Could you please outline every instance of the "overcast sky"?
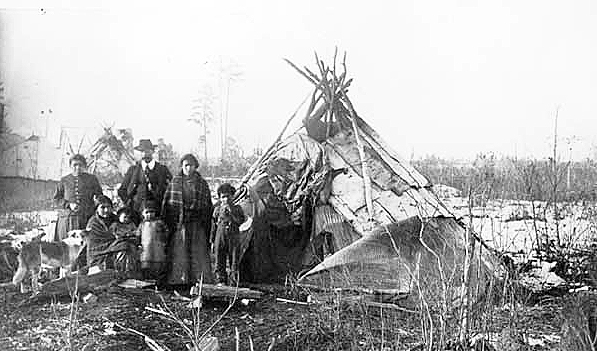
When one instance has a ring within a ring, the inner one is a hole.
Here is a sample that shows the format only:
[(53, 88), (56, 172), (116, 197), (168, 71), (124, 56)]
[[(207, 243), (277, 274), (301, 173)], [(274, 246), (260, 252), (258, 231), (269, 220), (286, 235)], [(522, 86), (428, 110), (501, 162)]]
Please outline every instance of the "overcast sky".
[[(590, 0), (560, 1), (434, 1), (406, 0), (400, 1), (284, 1), (213, 1), (211, 5), (147, 6), (143, 1), (127, 8), (82, 6), (79, 2), (55, 3), (51, 7), (7, 8), (0, 11), (0, 79), (4, 82), (12, 129), (24, 133), (42, 133), (46, 126), (40, 112), (52, 110), (52, 128), (60, 125), (94, 128), (115, 123), (115, 128), (132, 128), (137, 139), (163, 137), (183, 152), (195, 145), (200, 129), (187, 121), (193, 101), (202, 85), (213, 83), (219, 63), (235, 62), (243, 73), (241, 80), (230, 85), (229, 134), (247, 148), (270, 143), (295, 109), (312, 87), (281, 59), (285, 57), (300, 65), (314, 66), (314, 50), (329, 63), (335, 48), (347, 52), (347, 67), (354, 81), (349, 94), (358, 113), (405, 157), (434, 154), (446, 157), (463, 158), (490, 151), (509, 155), (547, 157), (552, 140), (554, 116), (558, 106), (561, 143), (571, 140), (575, 158), (593, 156), (597, 138), (597, 5)], [(209, 135), (214, 144), (219, 132)]]

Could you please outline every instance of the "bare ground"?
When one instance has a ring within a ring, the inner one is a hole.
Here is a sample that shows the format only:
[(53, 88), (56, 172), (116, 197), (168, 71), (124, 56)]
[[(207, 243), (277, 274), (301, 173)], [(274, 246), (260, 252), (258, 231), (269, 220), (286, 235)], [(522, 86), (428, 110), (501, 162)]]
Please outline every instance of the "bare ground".
[[(0, 293), (0, 350), (149, 350), (142, 337), (113, 326), (113, 322), (145, 334), (172, 350), (186, 350), (190, 340), (180, 325), (146, 309), (150, 307), (163, 308), (164, 304), (175, 312), (179, 319), (191, 326), (192, 314), (186, 306), (188, 302), (179, 301), (170, 293), (158, 293), (154, 291), (112, 287), (96, 293), (98, 301), (88, 303), (79, 302), (72, 319), (70, 298), (58, 301), (28, 302), (29, 295), (6, 291)], [(218, 339), (222, 350), (236, 350), (235, 328), (239, 330), (240, 350), (250, 350), (249, 338), (253, 340), (255, 350), (267, 350), (273, 339), (275, 350), (411, 350), (421, 343), (420, 317), (416, 313), (368, 307), (362, 305), (348, 306), (335, 302), (307, 305), (299, 305), (277, 302), (275, 294), (269, 293), (264, 299), (245, 305), (238, 302), (214, 327), (210, 334)], [(562, 299), (554, 298), (532, 306), (516, 305), (514, 311), (510, 308), (492, 308), (476, 322), (478, 329), (486, 325), (486, 331), (502, 337), (506, 331), (515, 331), (527, 339), (540, 339), (547, 335), (559, 335), (562, 323)], [(207, 301), (200, 310), (200, 332), (204, 331), (215, 322), (228, 306), (226, 301)], [(521, 348), (531, 350), (558, 350), (558, 341), (551, 341), (539, 346)], [(69, 338), (69, 325), (73, 331)]]

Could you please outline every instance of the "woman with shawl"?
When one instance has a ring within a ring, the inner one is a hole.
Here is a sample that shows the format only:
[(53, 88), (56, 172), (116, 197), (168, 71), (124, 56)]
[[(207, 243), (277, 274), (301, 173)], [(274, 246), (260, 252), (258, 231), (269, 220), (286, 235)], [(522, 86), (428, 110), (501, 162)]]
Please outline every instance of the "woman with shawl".
[(171, 233), (168, 249), (170, 265), (167, 281), (168, 285), (189, 286), (202, 280), (205, 283), (213, 283), (208, 236), (210, 230), (213, 208), (209, 186), (197, 171), (198, 165), (197, 159), (192, 154), (187, 154), (182, 157), (180, 162), (181, 170), (179, 174), (175, 176), (169, 184), (165, 193), (162, 206), (162, 213), (165, 221)]
[(115, 219), (112, 210), (112, 201), (106, 196), (102, 195), (97, 198), (97, 205), (95, 214), (89, 220), (87, 224), (86, 249), (87, 266), (100, 266), (101, 269), (112, 268), (111, 259), (110, 255), (106, 255), (104, 252), (112, 243), (115, 239), (115, 237), (110, 229), (111, 225)]

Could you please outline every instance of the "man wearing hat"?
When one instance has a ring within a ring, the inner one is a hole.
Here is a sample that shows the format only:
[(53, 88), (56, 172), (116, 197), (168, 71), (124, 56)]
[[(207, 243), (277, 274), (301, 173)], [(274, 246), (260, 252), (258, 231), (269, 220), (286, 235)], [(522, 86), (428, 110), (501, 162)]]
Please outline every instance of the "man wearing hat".
[(118, 190), (118, 194), (125, 204), (131, 207), (134, 212), (133, 219), (137, 225), (141, 221), (140, 214), (141, 206), (144, 201), (151, 200), (161, 204), (167, 185), (172, 178), (171, 174), (167, 167), (153, 159), (153, 155), (156, 148), (149, 139), (140, 139), (138, 145), (134, 149), (142, 152), (142, 156), (141, 161), (130, 167), (126, 173), (123, 182)]

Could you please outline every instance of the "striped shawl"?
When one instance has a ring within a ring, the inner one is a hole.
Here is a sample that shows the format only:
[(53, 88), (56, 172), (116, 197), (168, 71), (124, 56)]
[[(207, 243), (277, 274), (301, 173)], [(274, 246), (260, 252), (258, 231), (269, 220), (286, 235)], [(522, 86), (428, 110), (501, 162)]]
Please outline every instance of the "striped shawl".
[[(185, 177), (180, 174), (174, 177), (167, 187), (162, 204), (162, 213), (166, 222), (172, 231), (176, 226), (179, 222), (188, 222), (199, 221), (205, 224), (209, 224), (213, 210), (211, 198), (211, 193), (208, 184), (198, 173), (194, 173), (189, 177)], [(183, 189), (187, 192), (183, 196)], [(188, 199), (186, 202), (182, 199)]]

